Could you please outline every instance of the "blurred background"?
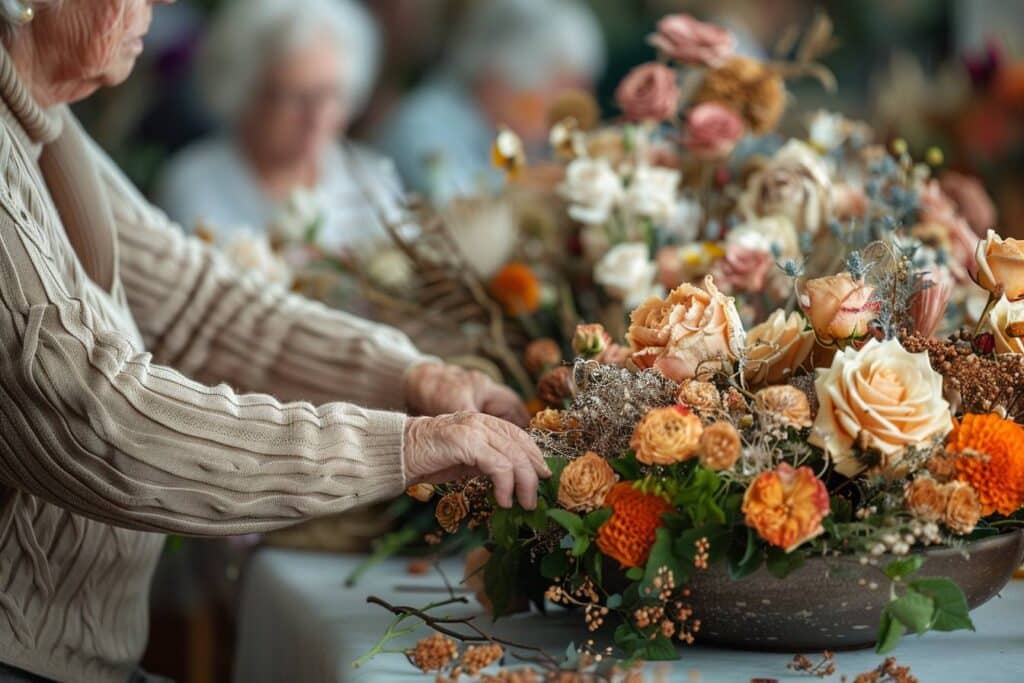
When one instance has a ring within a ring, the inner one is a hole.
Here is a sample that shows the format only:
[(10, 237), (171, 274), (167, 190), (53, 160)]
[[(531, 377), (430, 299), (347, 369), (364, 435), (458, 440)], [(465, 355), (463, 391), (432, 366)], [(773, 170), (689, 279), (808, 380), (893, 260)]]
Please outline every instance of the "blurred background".
[[(737, 36), (740, 52), (756, 57), (789, 56), (776, 46), (790, 26), (807, 26), (821, 11), (831, 16), (839, 46), (822, 60), (838, 79), (838, 92), (829, 93), (813, 78), (788, 83), (794, 102), (780, 131), (785, 135), (805, 130), (809, 114), (823, 107), (869, 123), (883, 140), (905, 139), (916, 157), (937, 146), (949, 167), (980, 176), (997, 203), (1002, 234), (1023, 237), (1024, 233), (1024, 15), (1024, 2), (1005, 0), (593, 0), (574, 2), (531, 0), (179, 0), (175, 5), (159, 6), (143, 60), (128, 83), (78, 104), (77, 112), (95, 138), (143, 190), (189, 231), (268, 225), (281, 205), (312, 178), (335, 196), (325, 233), (331, 247), (352, 248), (376, 218), (372, 206), (411, 189), (443, 200), (489, 182), (491, 143), (501, 124), (516, 130), (531, 155), (547, 148), (548, 106), (566, 87), (591, 91), (601, 109), (594, 117), (615, 118), (614, 89), (631, 68), (656, 56), (644, 39), (663, 15), (682, 11), (725, 26)], [(155, 587), (153, 630), (146, 668), (185, 681), (228, 680), (232, 654), (234, 593), (242, 563), (241, 544), (173, 543)]]

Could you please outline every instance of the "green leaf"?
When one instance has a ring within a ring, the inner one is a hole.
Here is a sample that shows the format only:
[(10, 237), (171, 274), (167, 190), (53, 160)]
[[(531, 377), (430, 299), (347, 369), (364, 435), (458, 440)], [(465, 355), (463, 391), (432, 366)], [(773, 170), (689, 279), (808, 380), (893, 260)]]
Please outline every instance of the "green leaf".
[(935, 608), (931, 630), (938, 631), (975, 630), (974, 624), (969, 615), (969, 607), (964, 593), (956, 583), (946, 578), (917, 579), (908, 585), (917, 592), (932, 598)]
[(850, 500), (839, 496), (831, 496), (830, 503), (831, 515), (837, 523), (847, 523), (853, 521), (853, 506)]
[(642, 469), (633, 452), (630, 452), (622, 457), (609, 459), (609, 463), (613, 469), (620, 477), (624, 481), (636, 481), (642, 477)]
[(667, 638), (663, 635), (658, 635), (655, 639), (647, 641), (634, 652), (635, 657), (648, 661), (673, 661), (680, 659), (680, 653), (671, 639)]
[(909, 630), (919, 634), (926, 632), (932, 623), (935, 610), (935, 603), (933, 599), (909, 588), (903, 596), (893, 601), (886, 607), (886, 611), (894, 618), (898, 620)]
[(569, 460), (565, 458), (549, 458), (544, 459), (547, 465), (552, 474), (551, 478), (541, 481), (539, 489), (540, 498), (552, 501), (557, 500), (557, 494), (561, 475)]
[(493, 616), (497, 618), (505, 614), (510, 602), (512, 589), (518, 585), (518, 578), (519, 554), (514, 550), (507, 550), (500, 547), (495, 547), (490, 558), (484, 568), (484, 586), (486, 595), (490, 598), (493, 606)]
[(730, 549), (728, 557), (729, 561), (729, 574), (731, 579), (739, 580), (755, 572), (760, 566), (763, 556), (754, 530), (748, 527), (745, 541), (738, 535)]
[(614, 511), (610, 508), (601, 508), (589, 513), (584, 519), (584, 527), (591, 536), (596, 536), (598, 529), (606, 523), (611, 517)]
[(876, 646), (875, 650), (877, 654), (885, 654), (892, 651), (906, 632), (906, 629), (901, 622), (891, 617), (887, 611), (883, 612), (877, 638)]
[(605, 606), (611, 609), (617, 609), (621, 607), (623, 602), (621, 594), (612, 594), (606, 599)]
[(569, 560), (565, 553), (560, 551), (554, 551), (546, 555), (541, 559), (540, 566), (540, 571), (542, 576), (548, 579), (552, 579), (565, 577), (569, 569)]
[(644, 574), (641, 589), (642, 595), (649, 588), (653, 590), (653, 582), (660, 568), (665, 567), (673, 573), (675, 584), (680, 585), (688, 579), (688, 574), (682, 567), (674, 552), (674, 543), (670, 532), (664, 528), (659, 528), (656, 532), (656, 540), (651, 550)]
[(582, 556), (590, 546), (591, 540), (587, 535), (581, 535), (576, 538), (571, 551), (572, 555), (576, 557)]
[(548, 516), (567, 530), (576, 539), (587, 536), (583, 520), (578, 515), (562, 509), (553, 508), (547, 511)]
[(891, 579), (904, 578), (917, 572), (923, 564), (924, 558), (918, 554), (906, 557), (892, 560), (884, 569), (884, 573)]
[(639, 581), (643, 579), (645, 572), (643, 568), (637, 567), (631, 567), (626, 572), (626, 578), (632, 581)]
[(766, 568), (772, 575), (779, 579), (784, 579), (791, 573), (802, 566), (805, 561), (805, 555), (798, 551), (787, 553), (782, 548), (772, 547), (767, 551), (766, 558)]

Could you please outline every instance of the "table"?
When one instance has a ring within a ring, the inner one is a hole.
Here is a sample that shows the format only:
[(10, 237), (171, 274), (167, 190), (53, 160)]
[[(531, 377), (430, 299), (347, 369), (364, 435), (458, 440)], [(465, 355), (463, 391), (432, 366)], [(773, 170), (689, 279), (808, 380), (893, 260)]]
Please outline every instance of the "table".
[[(406, 560), (390, 560), (368, 573), (354, 589), (345, 588), (344, 580), (363, 557), (261, 549), (247, 567), (241, 605), (235, 679), (239, 683), (289, 682), (318, 683), (395, 683), (424, 680), (400, 655), (382, 655), (356, 671), (351, 663), (375, 643), (391, 616), (384, 610), (364, 601), (372, 593), (392, 602), (420, 606), (444, 594), (429, 592), (444, 585), (435, 571), (418, 577), (408, 575)], [(1024, 581), (1015, 581), (998, 597), (972, 614), (978, 631), (907, 637), (895, 653), (901, 664), (909, 665), (922, 683), (968, 681), (975, 683), (1019, 683), (1024, 677)], [(748, 683), (753, 677), (806, 682), (818, 679), (787, 671), (790, 655), (752, 653), (696, 647), (685, 650), (667, 680), (687, 680), (690, 672), (698, 672), (701, 683), (728, 682)], [(532, 614), (499, 621), (495, 631), (506, 637), (546, 647), (554, 653), (562, 651), (572, 639), (586, 639), (578, 615), (543, 618)], [(875, 667), (882, 659), (870, 651), (837, 654), (838, 672), (852, 676)], [(453, 581), (461, 577), (461, 562), (453, 561), (444, 565)], [(479, 610), (474, 606), (453, 608), (451, 613), (470, 614)], [(394, 644), (403, 647), (413, 644), (415, 637)]]

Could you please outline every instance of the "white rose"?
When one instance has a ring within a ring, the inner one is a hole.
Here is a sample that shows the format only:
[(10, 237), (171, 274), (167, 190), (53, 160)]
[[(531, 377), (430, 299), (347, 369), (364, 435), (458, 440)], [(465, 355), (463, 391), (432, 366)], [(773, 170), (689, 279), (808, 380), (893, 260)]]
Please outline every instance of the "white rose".
[(836, 113), (819, 110), (812, 115), (809, 124), (809, 141), (818, 149), (826, 152), (836, 149), (846, 141), (847, 137), (848, 127), (843, 116)]
[(627, 307), (635, 307), (657, 292), (655, 281), (658, 266), (650, 260), (648, 248), (645, 243), (622, 243), (609, 250), (596, 265), (594, 271), (595, 281), (604, 288), (610, 295), (623, 301)]
[(269, 227), (269, 232), (274, 238), (286, 243), (300, 243), (305, 241), (310, 230), (320, 222), (324, 212), (323, 201), (319, 194), (314, 191), (303, 189), (297, 189), (287, 199), (282, 208)]
[(697, 240), (700, 230), (703, 217), (703, 210), (700, 203), (690, 198), (685, 197), (679, 199), (675, 206), (671, 216), (664, 226), (665, 235), (673, 237), (680, 243), (685, 244)]
[(634, 216), (648, 218), (658, 224), (665, 224), (671, 219), (677, 203), (677, 192), (681, 176), (678, 171), (662, 167), (640, 166), (635, 171), (623, 200), (624, 207)]
[(237, 230), (231, 236), (222, 251), (231, 263), (241, 270), (260, 273), (269, 281), (287, 286), (291, 283), (292, 274), (284, 261), (273, 252), (266, 237), (255, 234), (247, 230)]
[(888, 468), (897, 465), (904, 450), (909, 446), (926, 446), (946, 435), (952, 428), (949, 403), (943, 398), (943, 377), (931, 368), (927, 353), (910, 353), (896, 340), (881, 342), (872, 338), (859, 351), (849, 347), (836, 353), (830, 368), (818, 370), (815, 385), (820, 407), (810, 438), (811, 443), (824, 449), (832, 460), (837, 471), (849, 477), (855, 476), (867, 468), (853, 454), (853, 447), (858, 441), (883, 454)]
[(565, 180), (559, 187), (560, 193), (570, 202), (569, 213), (574, 220), (589, 224), (599, 224), (607, 221), (611, 212), (623, 195), (622, 181), (606, 159), (579, 158), (573, 161), (567, 167)]
[(994, 336), (995, 348), (998, 353), (1008, 353), (1019, 354), (1024, 353), (1024, 310), (1024, 302), (1011, 302), (1004, 296), (993, 306), (990, 312), (987, 324)]

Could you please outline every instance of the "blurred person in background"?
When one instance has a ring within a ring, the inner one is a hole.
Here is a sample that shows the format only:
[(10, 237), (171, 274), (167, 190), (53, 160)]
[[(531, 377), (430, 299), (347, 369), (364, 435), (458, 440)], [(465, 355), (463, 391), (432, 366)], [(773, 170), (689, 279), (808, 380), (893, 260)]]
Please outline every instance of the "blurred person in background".
[(274, 226), (319, 222), (317, 237), (319, 245), (333, 251), (365, 247), (385, 237), (375, 208), (392, 206), (403, 190), (393, 165), (386, 159), (342, 137), (348, 125), (366, 103), (377, 72), (380, 40), (374, 20), (356, 0), (233, 0), (215, 17), (204, 43), (198, 65), (201, 92), (210, 111), (223, 127), (218, 134), (188, 147), (172, 158), (157, 185), (156, 200), (173, 218), (188, 229), (200, 227), (221, 243), (239, 228), (260, 232)]
[(548, 138), (548, 107), (567, 89), (592, 90), (605, 65), (605, 48), (601, 28), (587, 3), (574, 0), (486, 0), (476, 3), (455, 31), (445, 58), (435, 74), (411, 94), (383, 124), (377, 134), (378, 144), (397, 164), (403, 179), (410, 187), (441, 201), (497, 183), (503, 177), (490, 167), (490, 148), (500, 126), (507, 126), (521, 137), (528, 151), (542, 150)]

